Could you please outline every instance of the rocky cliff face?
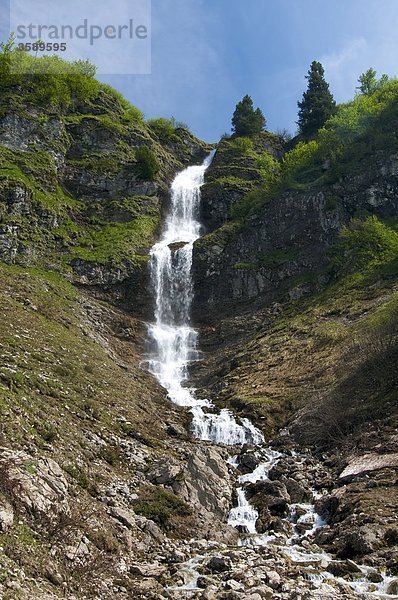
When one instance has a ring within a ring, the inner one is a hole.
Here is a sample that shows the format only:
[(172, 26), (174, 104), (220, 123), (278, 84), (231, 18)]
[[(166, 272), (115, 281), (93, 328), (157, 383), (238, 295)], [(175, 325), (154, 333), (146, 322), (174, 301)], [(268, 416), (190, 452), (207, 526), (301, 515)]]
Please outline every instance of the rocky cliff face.
[[(205, 193), (203, 199), (203, 212), (222, 215), (224, 222), (222, 226), (201, 238), (195, 245), (194, 262), (195, 292), (195, 313), (198, 320), (206, 320), (210, 306), (216, 320), (219, 314), (231, 313), (262, 305), (284, 298), (294, 300), (317, 288), (323, 277), (322, 268), (328, 264), (330, 257), (329, 252), (343, 226), (361, 212), (387, 219), (395, 218), (398, 212), (397, 194), (398, 186), (398, 158), (396, 154), (375, 159), (370, 170), (345, 178), (330, 188), (304, 192), (289, 190), (272, 199), (244, 223), (230, 218), (230, 207), (239, 201), (238, 191), (225, 191), (223, 198), (210, 194), (210, 201)], [(217, 172), (227, 178), (231, 172), (227, 159), (222, 166), (218, 163)]]
[[(101, 90), (96, 98), (88, 102), (76, 101), (67, 109), (36, 105), (29, 102), (20, 90), (16, 89), (11, 103), (2, 103), (0, 141), (2, 162), (0, 172), (1, 200), (0, 258), (3, 262), (50, 268), (65, 273), (73, 282), (94, 287), (101, 295), (106, 287), (120, 303), (133, 304), (148, 316), (146, 288), (146, 258), (158, 230), (169, 184), (175, 173), (185, 165), (201, 161), (210, 148), (185, 130), (178, 128), (169, 143), (161, 143), (154, 132), (141, 120), (127, 117), (117, 97), (107, 90)], [(152, 180), (146, 180), (135, 151), (143, 146), (150, 148), (161, 169)]]
[(213, 231), (231, 218), (231, 209), (250, 191), (261, 185), (265, 169), (268, 167), (268, 163), (264, 165), (262, 159), (264, 155), (270, 156), (276, 160), (280, 160), (284, 151), (284, 142), (279, 136), (266, 132), (262, 132), (249, 140), (249, 149), (236, 145), (236, 140), (230, 139), (221, 140), (217, 147), (217, 150), (210, 167), (206, 173), (206, 182), (202, 189), (202, 196), (200, 220), (206, 232)]

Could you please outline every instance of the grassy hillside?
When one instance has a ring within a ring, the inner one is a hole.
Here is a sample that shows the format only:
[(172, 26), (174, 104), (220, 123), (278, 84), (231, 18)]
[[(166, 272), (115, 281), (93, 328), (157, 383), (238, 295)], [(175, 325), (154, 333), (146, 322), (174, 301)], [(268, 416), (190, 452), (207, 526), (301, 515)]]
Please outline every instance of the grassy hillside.
[[(311, 141), (292, 140), (278, 157), (273, 148), (268, 148), (266, 172), (250, 182), (251, 190), (239, 195), (229, 192), (229, 209), (226, 222), (196, 243), (198, 274), (211, 273), (209, 281), (196, 288), (200, 302), (212, 302), (221, 311), (228, 308), (223, 321), (212, 320), (203, 338), (208, 361), (196, 369), (195, 377), (224, 405), (229, 405), (242, 414), (249, 413), (271, 435), (295, 416), (292, 426), (300, 440), (322, 446), (344, 443), (352, 436), (360, 435), (369, 424), (384, 419), (396, 423), (398, 400), (395, 364), (397, 360), (398, 219), (396, 176), (398, 105), (398, 81), (392, 80), (371, 95), (357, 95), (353, 101), (338, 107), (338, 111)], [(216, 171), (218, 181), (231, 181), (236, 176), (235, 167), (230, 169), (232, 147), (239, 146), (243, 162), (251, 160), (258, 141), (243, 137), (221, 142)], [(198, 320), (204, 323), (209, 321), (199, 304)], [(318, 228), (309, 229), (304, 219), (306, 214)], [(255, 287), (262, 278), (265, 291)], [(207, 186), (214, 186), (212, 173)], [(256, 293), (246, 294), (247, 289), (254, 289)]]
[[(378, 417), (397, 415), (398, 401), (395, 365), (397, 358), (397, 305), (398, 278), (371, 276), (356, 273), (331, 285), (313, 297), (280, 307), (280, 316), (270, 316), (269, 311), (256, 313), (253, 317), (253, 324), (264, 319), (267, 326), (257, 332), (230, 357), (230, 372), (226, 374), (221, 394), (225, 401), (244, 414), (249, 413), (272, 434), (276, 428), (284, 425), (297, 410), (307, 407), (306, 418), (299, 433), (301, 439), (322, 444), (333, 442)], [(252, 320), (246, 314), (246, 324)], [(309, 428), (308, 419), (313, 423)]]
[(73, 277), (74, 264), (78, 263), (80, 275), (83, 263), (98, 265), (105, 272), (112, 273), (111, 279), (120, 279), (145, 264), (147, 252), (158, 230), (163, 197), (173, 174), (189, 162), (201, 160), (208, 150), (207, 146), (192, 136), (186, 127), (166, 119), (146, 122), (141, 112), (110, 87), (94, 79), (95, 68), (86, 62), (65, 63), (56, 57), (35, 58), (22, 52), (4, 50), (0, 56), (0, 205), (1, 230), (0, 257), (4, 261), (55, 269)]
[[(246, 195), (231, 212), (231, 218), (243, 220), (253, 215), (271, 200), (289, 190), (295, 190), (304, 192), (326, 190), (330, 208), (334, 208), (341, 202), (343, 190), (340, 185), (346, 177), (362, 173), (373, 164), (376, 158), (388, 157), (398, 152), (398, 138), (396, 132), (398, 121), (398, 80), (390, 80), (371, 95), (358, 94), (353, 101), (338, 106), (337, 114), (330, 118), (311, 141), (300, 141), (300, 137), (285, 145), (286, 151), (280, 164), (279, 170), (268, 160), (269, 164), (264, 166), (263, 180), (256, 191)], [(243, 154), (250, 155), (251, 149), (248, 143)], [(244, 147), (243, 138), (240, 146)]]
[[(88, 63), (62, 63), (55, 57), (38, 59), (3, 49), (0, 58), (0, 421), (0, 595), (4, 600), (64, 597), (65, 593), (78, 597), (109, 598), (138, 594), (141, 581), (119, 569), (123, 557), (139, 559), (155, 553), (166, 532), (169, 537), (192, 537), (198, 518), (177, 494), (147, 480), (147, 473), (160, 459), (182, 465), (179, 450), (187, 444), (192, 457), (197, 447), (188, 440), (186, 413), (169, 405), (163, 391), (140, 365), (145, 348), (145, 325), (109, 302), (115, 298), (108, 288), (127, 280), (128, 306), (134, 306), (133, 294), (142, 294), (146, 308), (146, 286), (137, 284), (146, 264), (148, 251), (158, 232), (163, 204), (172, 176), (186, 164), (201, 161), (210, 148), (190, 134), (186, 127), (166, 118), (146, 122), (142, 114), (116, 91), (94, 79), (95, 69)], [(96, 284), (105, 302), (99, 302), (75, 287), (73, 283)], [(25, 74), (15, 74), (9, 69), (11, 60), (22, 60)]]

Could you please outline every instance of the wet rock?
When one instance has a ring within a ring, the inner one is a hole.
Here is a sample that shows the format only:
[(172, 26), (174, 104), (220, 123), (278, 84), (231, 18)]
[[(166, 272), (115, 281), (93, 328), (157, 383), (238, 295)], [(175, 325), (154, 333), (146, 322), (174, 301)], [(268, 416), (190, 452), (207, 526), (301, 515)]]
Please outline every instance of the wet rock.
[(287, 492), (285, 485), (279, 481), (259, 481), (248, 485), (245, 489), (247, 490), (247, 497), (258, 511), (268, 510), (271, 515), (285, 516), (288, 510), (288, 506), (290, 502), (290, 498)]
[(282, 476), (288, 477), (291, 472), (296, 466), (294, 459), (290, 458), (282, 458), (270, 469), (269, 474), (269, 479), (272, 481), (276, 480), (280, 480)]
[(360, 567), (350, 560), (345, 561), (334, 561), (329, 564), (326, 568), (326, 570), (336, 577), (345, 577), (349, 574), (360, 574), (361, 572)]
[(252, 472), (256, 467), (258, 463), (258, 459), (254, 452), (246, 452), (242, 451), (238, 458), (238, 462), (240, 471), (245, 474)]
[(289, 496), (292, 503), (301, 503), (310, 500), (312, 496), (311, 489), (303, 483), (301, 483), (291, 477), (287, 477), (283, 475), (280, 480), (285, 486)]
[(212, 582), (212, 580), (210, 577), (204, 576), (199, 576), (197, 580), (197, 587), (204, 589), (208, 587)]
[(373, 583), (380, 583), (383, 581), (383, 577), (380, 573), (376, 572), (372, 572), (367, 575), (368, 580), (372, 582)]
[(395, 596), (396, 595), (398, 595), (398, 579), (395, 579), (388, 584), (387, 590), (387, 594)]
[(231, 568), (231, 561), (228, 557), (222, 556), (212, 556), (206, 564), (207, 569), (211, 572), (219, 573), (227, 571)]
[(323, 496), (315, 501), (315, 509), (318, 514), (325, 520), (329, 521), (335, 514), (338, 508), (339, 504), (339, 496), (335, 494), (333, 495), (327, 495)]

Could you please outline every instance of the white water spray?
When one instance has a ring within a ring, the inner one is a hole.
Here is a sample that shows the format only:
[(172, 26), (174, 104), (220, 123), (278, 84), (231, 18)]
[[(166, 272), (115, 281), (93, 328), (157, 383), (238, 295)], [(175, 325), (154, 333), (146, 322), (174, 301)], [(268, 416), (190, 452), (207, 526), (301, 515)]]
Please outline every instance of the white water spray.
[(200, 189), (204, 182), (204, 175), (213, 157), (214, 151), (206, 159), (202, 165), (189, 167), (177, 175), (172, 183), (170, 209), (160, 241), (153, 246), (150, 252), (151, 281), (155, 297), (155, 323), (149, 326), (149, 332), (153, 345), (153, 351), (148, 362), (148, 367), (168, 393), (170, 399), (178, 405), (190, 407), (193, 416), (192, 425), (194, 435), (203, 440), (232, 445), (248, 443), (255, 444), (263, 442), (263, 435), (246, 419), (242, 419), (240, 425), (228, 410), (224, 409), (219, 412), (205, 412), (204, 407), (213, 408), (208, 401), (195, 398), (193, 390), (184, 386), (188, 378), (188, 368), (190, 363), (198, 358), (197, 345), (198, 334), (190, 323), (191, 306), (193, 297), (193, 283), (191, 273), (193, 244), (200, 236), (201, 227), (198, 219), (200, 204)]
[[(198, 335), (190, 323), (191, 306), (193, 297), (193, 283), (191, 275), (193, 244), (200, 236), (200, 225), (198, 218), (200, 203), (200, 189), (204, 182), (205, 172), (213, 157), (213, 152), (201, 166), (189, 167), (176, 176), (171, 189), (171, 206), (160, 241), (153, 246), (150, 253), (151, 280), (155, 297), (155, 322), (149, 326), (149, 334), (154, 348), (147, 363), (149, 369), (167, 391), (170, 399), (178, 405), (190, 407), (192, 415), (192, 426), (194, 435), (203, 440), (232, 445), (252, 444), (261, 446), (264, 442), (263, 434), (248, 420), (243, 418), (238, 424), (231, 412), (225, 408), (219, 412), (206, 400), (197, 400), (192, 389), (184, 386), (188, 378), (188, 367), (191, 362), (198, 359), (197, 345)], [(315, 511), (314, 504), (292, 505), (288, 523), (307, 526), (307, 530), (302, 534), (293, 533), (290, 537), (283, 534), (270, 535), (256, 533), (256, 522), (259, 514), (250, 504), (245, 495), (245, 484), (267, 479), (269, 470), (282, 455), (263, 446), (261, 463), (250, 473), (238, 477), (237, 506), (231, 509), (228, 522), (242, 532), (240, 545), (264, 546), (276, 541), (282, 552), (298, 563), (316, 564), (333, 560), (327, 553), (308, 550), (299, 545), (300, 540), (313, 534), (316, 529), (324, 524)], [(386, 598), (395, 598), (389, 590), (394, 580), (384, 574), (381, 584), (374, 585), (367, 578), (367, 567), (360, 566), (362, 578), (354, 583), (337, 578), (340, 582), (350, 586), (356, 593)], [(185, 585), (172, 589), (187, 593), (196, 590), (199, 573), (197, 567), (207, 556), (199, 555), (184, 563), (181, 570), (188, 581)], [(319, 572), (312, 576), (320, 585), (332, 576), (329, 572)], [(227, 462), (237, 468), (237, 458), (233, 457)]]
[(211, 161), (211, 154), (201, 166), (189, 167), (177, 175), (171, 187), (171, 203), (161, 240), (151, 248), (150, 257), (151, 281), (155, 296), (155, 323), (149, 326), (149, 333), (154, 345), (154, 350), (149, 361), (149, 369), (166, 389), (171, 400), (179, 405), (192, 407), (202, 404), (195, 399), (190, 389), (182, 386), (187, 379), (189, 363), (197, 358), (197, 333), (190, 325), (190, 312), (193, 294), (191, 272), (193, 244), (200, 234), (200, 225), (198, 219), (200, 196), (200, 188), (204, 181), (204, 174)]

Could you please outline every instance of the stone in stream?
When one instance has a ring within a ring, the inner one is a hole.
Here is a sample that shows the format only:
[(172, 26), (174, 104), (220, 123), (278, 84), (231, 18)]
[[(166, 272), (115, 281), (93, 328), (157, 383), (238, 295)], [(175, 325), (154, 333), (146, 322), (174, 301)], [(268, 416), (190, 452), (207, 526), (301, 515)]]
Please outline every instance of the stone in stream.
[(237, 462), (238, 460), (239, 469), (242, 473), (247, 474), (254, 471), (258, 464), (258, 459), (253, 451), (247, 451), (247, 445), (242, 447), (241, 453), (238, 455)]
[(301, 483), (294, 479), (294, 478), (283, 475), (280, 480), (285, 486), (290, 498), (291, 503), (300, 503), (308, 501), (312, 499), (312, 493), (310, 488), (303, 483)]
[(284, 484), (278, 481), (261, 480), (247, 485), (245, 489), (246, 490), (247, 498), (259, 512), (260, 517), (264, 511), (269, 511), (269, 514), (275, 516), (287, 516), (288, 508), (290, 502), (290, 498)]
[(398, 579), (395, 579), (389, 583), (387, 589), (387, 594), (394, 596), (398, 596)]
[(187, 242), (182, 241), (180, 242), (175, 242), (168, 244), (168, 246), (172, 253), (174, 253), (185, 246)]

